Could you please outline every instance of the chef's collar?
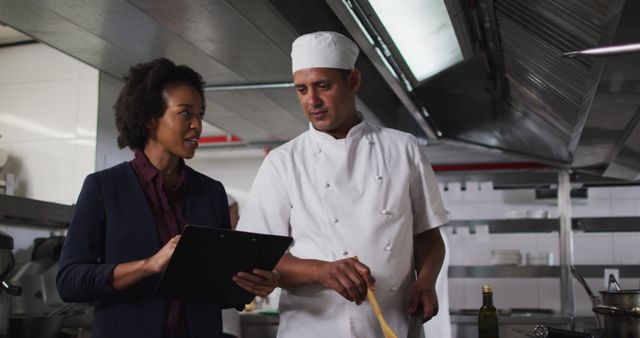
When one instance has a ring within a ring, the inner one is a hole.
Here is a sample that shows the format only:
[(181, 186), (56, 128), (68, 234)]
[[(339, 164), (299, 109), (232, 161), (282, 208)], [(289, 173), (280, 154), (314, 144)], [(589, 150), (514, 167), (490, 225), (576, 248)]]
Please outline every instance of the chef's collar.
[(352, 127), (349, 131), (344, 139), (337, 139), (325, 132), (319, 131), (313, 127), (312, 123), (309, 121), (309, 130), (312, 136), (316, 141), (321, 142), (336, 142), (352, 140), (362, 137), (364, 130), (366, 122), (362, 119), (361, 122)]

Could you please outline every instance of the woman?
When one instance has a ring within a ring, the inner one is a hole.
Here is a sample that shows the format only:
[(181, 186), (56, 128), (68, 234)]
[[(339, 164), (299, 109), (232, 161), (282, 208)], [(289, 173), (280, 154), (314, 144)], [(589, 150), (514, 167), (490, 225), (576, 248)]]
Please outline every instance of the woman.
[[(94, 302), (95, 310), (92, 337), (207, 338), (222, 336), (220, 306), (205, 300), (153, 297), (153, 291), (179, 240), (182, 229), (188, 223), (229, 228), (230, 224), (226, 194), (222, 184), (201, 174), (186, 166), (183, 159), (192, 158), (198, 146), (205, 106), (202, 78), (187, 66), (178, 66), (165, 58), (131, 67), (124, 87), (115, 105), (118, 143), (121, 148), (128, 146), (135, 151), (135, 159), (90, 175), (86, 178), (78, 200), (61, 256), (57, 284), (60, 295), (66, 302)], [(253, 274), (240, 273), (234, 277), (235, 282), (248, 291), (258, 295), (270, 293), (276, 285), (279, 277), (277, 272), (254, 270)]]

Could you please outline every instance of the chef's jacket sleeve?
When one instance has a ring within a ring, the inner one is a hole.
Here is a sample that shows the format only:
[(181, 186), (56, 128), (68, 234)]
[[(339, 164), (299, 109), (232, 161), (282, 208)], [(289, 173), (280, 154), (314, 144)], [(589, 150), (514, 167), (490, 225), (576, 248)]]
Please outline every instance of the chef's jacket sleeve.
[(445, 210), (442, 201), (434, 172), (424, 152), (423, 147), (420, 147), (416, 139), (412, 138), (410, 145), (410, 154), (413, 160), (412, 167), (410, 187), (410, 193), (413, 216), (413, 230), (414, 234), (418, 234), (427, 230), (432, 229), (448, 222)]
[(273, 157), (275, 153), (271, 152), (264, 160), (255, 178), (250, 191), (250, 195), (247, 204), (240, 213), (239, 223), (237, 229), (243, 231), (271, 234), (286, 236), (290, 235), (289, 227), (291, 203), (287, 193), (287, 186), (281, 174), (284, 169), (277, 167), (276, 162)]

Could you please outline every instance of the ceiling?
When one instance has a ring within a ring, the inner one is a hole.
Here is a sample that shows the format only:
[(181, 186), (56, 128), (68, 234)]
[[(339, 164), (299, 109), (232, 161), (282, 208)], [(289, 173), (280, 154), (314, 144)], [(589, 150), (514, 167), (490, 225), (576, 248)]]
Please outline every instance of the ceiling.
[(11, 45), (33, 41), (32, 38), (13, 29), (7, 26), (3, 26), (0, 22), (0, 46), (4, 46)]
[[(385, 63), (397, 63), (396, 71), (406, 70), (400, 57), (366, 0), (233, 0), (192, 0), (188, 1), (128, 0), (81, 2), (74, 0), (0, 0), (0, 21), (113, 76), (121, 77), (131, 65), (162, 56), (191, 66), (202, 74), (207, 84), (207, 120), (230, 134), (237, 135), (249, 144), (279, 143), (291, 139), (308, 127), (290, 84), (290, 43), (300, 34), (318, 30), (336, 30), (351, 36), (363, 50), (357, 62), (364, 79), (357, 104), (366, 118), (379, 124), (413, 133), (427, 145), (432, 162), (437, 164), (533, 161), (631, 180), (639, 178), (640, 168), (639, 83), (640, 69), (637, 54), (604, 58), (561, 58), (564, 52), (617, 43), (633, 42), (640, 30), (632, 13), (638, 13), (640, 4), (630, 0), (558, 0), (538, 1), (516, 0), (444, 0), (465, 55), (464, 61), (409, 89), (391, 73)], [(391, 54), (383, 60), (366, 38), (366, 34), (377, 36), (391, 46)]]

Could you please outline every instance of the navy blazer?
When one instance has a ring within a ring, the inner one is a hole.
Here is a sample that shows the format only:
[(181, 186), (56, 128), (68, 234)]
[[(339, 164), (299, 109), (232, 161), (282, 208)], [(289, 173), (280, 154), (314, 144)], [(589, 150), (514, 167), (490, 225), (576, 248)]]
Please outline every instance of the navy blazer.
[[(61, 298), (67, 302), (93, 302), (95, 307), (92, 334), (94, 338), (137, 338), (141, 337), (162, 338), (165, 310), (165, 298), (152, 296), (160, 275), (149, 276), (126, 290), (118, 291), (113, 290), (110, 283), (113, 270), (117, 264), (139, 260), (153, 256), (162, 246), (148, 202), (130, 163), (125, 162), (113, 167), (88, 175), (83, 184), (60, 258), (57, 285)], [(193, 224), (230, 228), (229, 214), (226, 194), (222, 184), (185, 166), (187, 197), (187, 222)], [(191, 338), (207, 338), (222, 337), (221, 306), (204, 300), (188, 299), (186, 303)]]

